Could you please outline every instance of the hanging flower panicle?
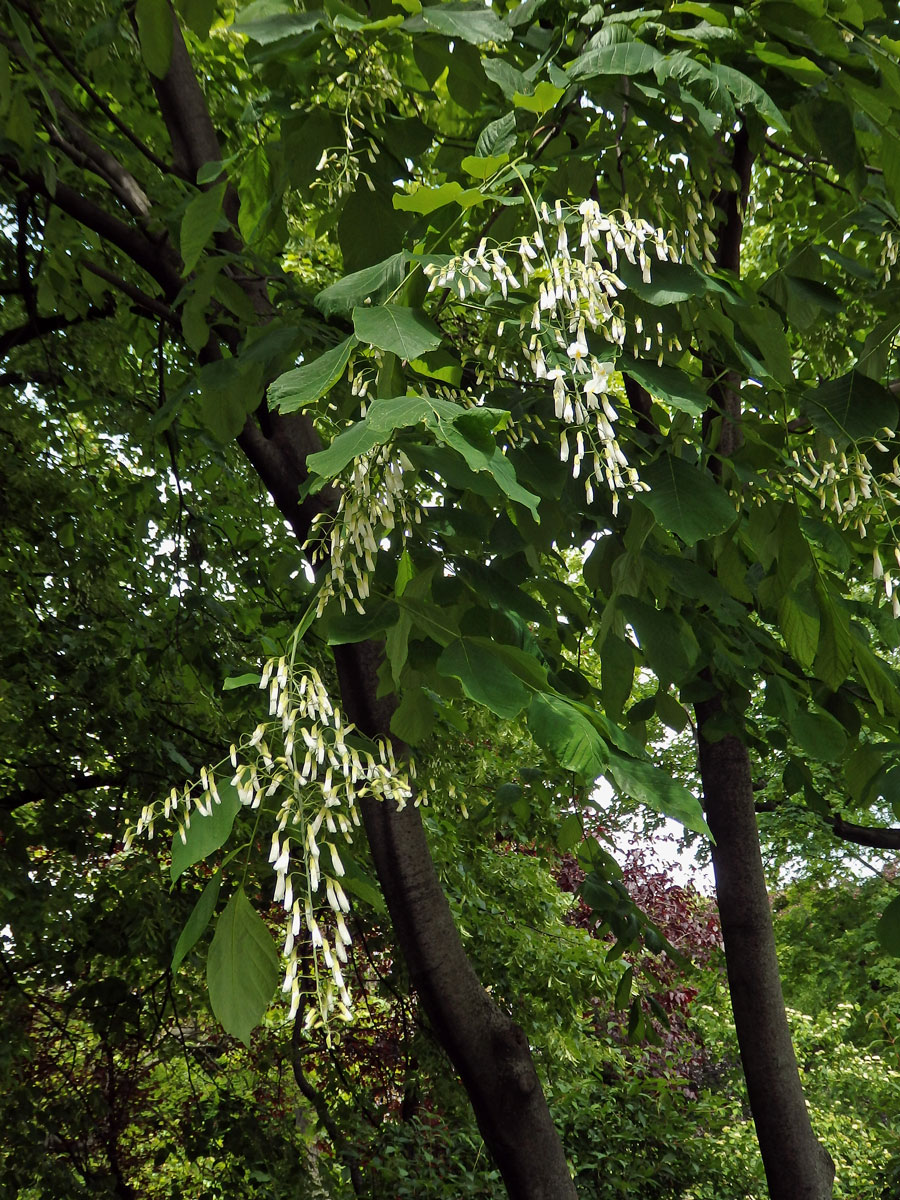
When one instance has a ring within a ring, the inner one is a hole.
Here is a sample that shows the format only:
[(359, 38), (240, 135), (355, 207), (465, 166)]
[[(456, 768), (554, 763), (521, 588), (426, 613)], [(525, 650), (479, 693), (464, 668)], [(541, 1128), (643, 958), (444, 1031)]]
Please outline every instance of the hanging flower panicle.
[[(613, 510), (617, 510), (619, 492), (645, 490), (636, 472), (628, 463), (616, 436), (617, 411), (609, 396), (615, 364), (595, 355), (588, 344), (588, 331), (603, 338), (618, 353), (625, 345), (628, 329), (619, 297), (626, 285), (617, 273), (623, 260), (640, 270), (643, 281), (650, 282), (653, 262), (677, 261), (677, 254), (663, 230), (624, 212), (606, 213), (590, 198), (574, 209), (558, 200), (552, 209), (545, 203), (539, 207), (537, 231), (510, 246), (489, 248), (485, 238), (475, 248), (441, 266), (425, 267), (432, 288), (449, 287), (463, 301), (498, 289), (504, 299), (513, 291), (528, 288), (538, 296), (520, 321), (524, 352), (535, 378), (552, 380), (555, 416), (564, 424), (560, 434), (560, 457), (565, 462), (571, 461), (573, 476), (578, 477), (586, 460), (585, 489), (589, 503), (596, 484), (611, 491)], [(661, 321), (652, 332), (636, 324), (635, 333), (644, 335), (645, 350), (656, 348), (661, 362), (664, 346), (677, 344), (665, 336)]]
[[(890, 471), (876, 472), (867, 454), (855, 443), (840, 452), (835, 441), (830, 439), (825, 457), (817, 456), (812, 447), (807, 445), (802, 456), (796, 449), (790, 453), (797, 470), (796, 480), (818, 497), (820, 509), (832, 511), (844, 530), (853, 530), (862, 538), (868, 538), (870, 521), (882, 521), (888, 504), (893, 506), (900, 502), (900, 459), (893, 457)], [(873, 551), (872, 579), (884, 589), (887, 600), (891, 602), (894, 617), (900, 617), (900, 594), (891, 570), (884, 567), (878, 546)], [(888, 446), (880, 440), (874, 440), (871, 447), (880, 453), (890, 454)], [(900, 543), (893, 539), (892, 556), (900, 569)], [(895, 437), (895, 432), (886, 427), (881, 434), (889, 441)]]
[(342, 491), (336, 515), (319, 514), (314, 518), (309, 538), (303, 549), (310, 549), (313, 563), (327, 561), (327, 571), (319, 593), (316, 615), (321, 615), (329, 601), (336, 596), (344, 613), (349, 601), (360, 615), (364, 613), (363, 601), (370, 595), (370, 581), (381, 541), (396, 530), (401, 540), (421, 518), (421, 512), (404, 477), (405, 457), (390, 444), (372, 449), (354, 459)]
[[(401, 767), (395, 760), (389, 740), (378, 741), (373, 751), (359, 749), (352, 724), (347, 724), (315, 668), (296, 669), (286, 657), (267, 661), (259, 686), (268, 690), (270, 718), (230, 752), (231, 783), (244, 807), (272, 814), (274, 821), (269, 856), (275, 875), (274, 901), (283, 907), (287, 923), (282, 952), (286, 961), (283, 991), (290, 994), (289, 1020), (294, 1018), (301, 1002), (300, 957), (297, 949), (306, 941), (311, 947), (316, 1000), (306, 1013), (305, 1024), (324, 1023), (335, 1010), (346, 1020), (352, 1017), (352, 1000), (343, 972), (351, 939), (346, 920), (350, 905), (341, 879), (346, 875), (340, 848), (352, 843), (355, 829), (360, 825), (359, 802), (366, 795), (402, 807), (427, 801), (424, 789), (414, 793), (415, 766), (412, 760)], [(126, 851), (141, 834), (151, 837), (161, 809), (165, 818), (174, 818), (184, 842), (193, 818), (208, 816), (220, 799), (214, 771), (204, 766), (199, 781), (144, 809), (135, 827), (125, 832)]]

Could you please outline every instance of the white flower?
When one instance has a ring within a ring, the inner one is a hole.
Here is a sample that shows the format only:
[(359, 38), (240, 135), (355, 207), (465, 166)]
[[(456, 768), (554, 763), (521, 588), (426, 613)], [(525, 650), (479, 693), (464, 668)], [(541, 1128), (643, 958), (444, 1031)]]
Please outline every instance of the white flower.
[(583, 320), (578, 327), (576, 338), (567, 348), (567, 355), (572, 361), (573, 369), (577, 374), (587, 370), (586, 360), (589, 355), (589, 349), (586, 340)]
[(591, 364), (591, 378), (584, 384), (584, 392), (586, 396), (592, 398), (596, 403), (596, 398), (604, 394), (608, 390), (610, 375), (614, 368), (612, 363), (602, 362), (592, 359)]

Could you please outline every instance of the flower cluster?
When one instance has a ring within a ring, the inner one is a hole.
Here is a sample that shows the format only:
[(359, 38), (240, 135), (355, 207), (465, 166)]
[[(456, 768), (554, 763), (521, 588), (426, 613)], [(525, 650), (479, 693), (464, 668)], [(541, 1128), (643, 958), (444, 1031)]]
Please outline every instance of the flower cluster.
[[(308, 1010), (305, 1023), (311, 1025), (320, 1017), (324, 1022), (335, 1009), (349, 1020), (353, 1004), (343, 972), (351, 939), (346, 920), (350, 905), (341, 880), (346, 875), (340, 847), (353, 842), (353, 830), (360, 825), (358, 801), (366, 796), (395, 802), (402, 809), (414, 796), (415, 764), (399, 768), (388, 741), (376, 743), (374, 752), (359, 748), (361, 741), (330, 699), (319, 673), (310, 667), (300, 672), (284, 657), (266, 663), (259, 686), (269, 691), (269, 722), (259, 725), (240, 747), (230, 747), (231, 781), (243, 806), (275, 814), (269, 857), (276, 879), (273, 901), (282, 905), (288, 922), (283, 947), (286, 964), (283, 991), (291, 996), (289, 1020), (295, 1017), (301, 1000), (299, 938), (310, 939), (317, 1003)], [(160, 808), (175, 819), (184, 842), (193, 816), (207, 816), (221, 799), (213, 770), (202, 768), (199, 784), (187, 786), (180, 794), (175, 788), (163, 803), (145, 807), (135, 829), (126, 832), (126, 850), (142, 832), (151, 837)], [(415, 797), (415, 804), (425, 801), (421, 790)]]
[(879, 263), (884, 283), (889, 283), (892, 277), (892, 273), (900, 255), (900, 238), (891, 230), (887, 230), (883, 235), (881, 241), (881, 250)]
[[(863, 539), (869, 535), (869, 523), (872, 518), (883, 520), (886, 504), (885, 487), (900, 489), (900, 461), (894, 457), (890, 471), (876, 474), (866, 453), (854, 444), (840, 452), (834, 440), (830, 440), (827, 447), (828, 455), (823, 460), (817, 457), (812, 447), (806, 446), (803, 457), (794, 449), (791, 456), (799, 470), (798, 480), (818, 498), (821, 510), (830, 509), (845, 530), (854, 529)], [(887, 598), (891, 603), (894, 616), (900, 618), (900, 591), (896, 590), (891, 571), (884, 568), (878, 548), (873, 551), (873, 579), (883, 587)], [(873, 441), (873, 449), (885, 454), (890, 452), (882, 441)], [(892, 552), (900, 569), (900, 546), (895, 542)], [(900, 490), (891, 495), (892, 504), (900, 502)], [(886, 429), (882, 433), (891, 439), (893, 431)]]
[(381, 55), (365, 50), (360, 53), (358, 46), (353, 48), (353, 66), (336, 77), (330, 99), (331, 116), (340, 126), (340, 140), (324, 149), (316, 166), (316, 174), (310, 185), (310, 193), (322, 192), (332, 207), (359, 187), (362, 180), (372, 193), (376, 188), (366, 169), (366, 165), (374, 165), (381, 151), (378, 141), (367, 132), (394, 102), (395, 82)]
[(371, 449), (353, 460), (351, 471), (342, 491), (336, 516), (318, 514), (314, 520), (309, 538), (304, 548), (310, 548), (313, 563), (327, 560), (327, 570), (318, 598), (317, 615), (321, 615), (330, 600), (337, 596), (342, 612), (346, 612), (348, 598), (360, 615), (364, 612), (363, 602), (369, 595), (369, 582), (374, 569), (380, 542), (396, 528), (402, 534), (421, 518), (421, 514), (405, 481), (403, 457), (389, 444)]
[[(677, 260), (664, 231), (626, 213), (603, 213), (596, 201), (586, 200), (575, 209), (557, 201), (552, 211), (546, 203), (539, 206), (537, 231), (509, 247), (489, 247), (485, 238), (475, 248), (441, 266), (426, 267), (431, 288), (450, 287), (462, 301), (498, 290), (505, 300), (510, 292), (527, 288), (538, 295), (521, 321), (525, 355), (535, 378), (552, 381), (555, 415), (563, 424), (560, 439), (561, 459), (572, 462), (573, 476), (580, 476), (584, 460), (591, 455), (584, 481), (589, 503), (596, 483), (610, 490), (615, 511), (621, 489), (643, 490), (636, 472), (629, 466), (616, 435), (617, 412), (608, 395), (615, 363), (593, 353), (587, 333), (603, 339), (614, 353), (622, 350), (628, 330), (620, 297), (626, 286), (618, 273), (621, 260), (629, 262), (649, 283), (653, 262)], [(636, 333), (644, 333), (647, 350), (655, 346), (662, 357), (664, 335), (661, 322), (652, 333), (636, 326)]]

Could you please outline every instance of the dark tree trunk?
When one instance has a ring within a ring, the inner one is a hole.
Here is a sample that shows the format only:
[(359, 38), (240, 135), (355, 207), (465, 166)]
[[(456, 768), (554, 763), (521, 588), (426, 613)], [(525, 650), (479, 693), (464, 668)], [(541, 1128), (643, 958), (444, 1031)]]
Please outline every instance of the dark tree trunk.
[[(831, 1200), (835, 1165), (812, 1131), (783, 1001), (770, 906), (761, 857), (748, 749), (736, 735), (705, 737), (709, 722), (722, 712), (722, 695), (695, 705), (699, 763), (707, 821), (714, 840), (712, 854), (731, 1001), (744, 1074), (771, 1200)], [(710, 386), (711, 407), (704, 416), (703, 431), (710, 452), (709, 471), (722, 480), (727, 462), (742, 446), (740, 376), (707, 360), (703, 373), (718, 381)], [(716, 266), (739, 275), (744, 210), (749, 196), (752, 157), (747, 129), (743, 125), (733, 136), (732, 164), (740, 184), (739, 190), (721, 194), (715, 202), (722, 219), (717, 231)]]
[[(409, 805), (400, 813), (394, 805), (369, 799), (363, 802), (363, 818), (376, 869), (388, 906), (394, 931), (420, 1001), (439, 1040), (458, 1073), (471, 1100), (482, 1136), (502, 1175), (511, 1200), (574, 1200), (576, 1195), (560, 1140), (545, 1100), (524, 1033), (483, 989), (466, 955), (435, 870), (418, 809)], [(348, 716), (359, 728), (373, 736), (388, 733), (390, 712), (384, 700), (375, 700), (379, 648), (370, 644), (336, 647), (336, 658), (343, 702)]]
[(710, 719), (722, 710), (718, 699), (697, 704), (699, 762), (707, 820), (715, 842), (712, 853), (732, 1007), (749, 1099), (772, 1200), (830, 1200), (835, 1168), (827, 1152), (815, 1138), (807, 1110), (785, 1010), (776, 954), (772, 919), (760, 851), (748, 750), (736, 736), (707, 741), (703, 733)]

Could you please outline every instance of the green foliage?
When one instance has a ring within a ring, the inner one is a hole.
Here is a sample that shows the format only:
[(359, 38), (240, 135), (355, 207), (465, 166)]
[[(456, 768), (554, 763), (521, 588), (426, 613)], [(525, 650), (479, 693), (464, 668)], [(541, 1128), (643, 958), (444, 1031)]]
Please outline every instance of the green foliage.
[[(605, 819), (648, 809), (703, 835), (690, 723), (695, 704), (721, 702), (707, 736), (741, 738), (763, 774), (773, 856), (817, 855), (834, 813), (875, 823), (896, 803), (898, 598), (890, 573), (898, 546), (896, 287), (900, 86), (895, 21), (875, 3), (714, 6), (687, 1), (645, 11), (575, 2), (332, 4), (322, 9), (185, 0), (174, 9), (156, 0), (116, 9), (78, 0), (58, 12), (7, 4), (0, 48), (0, 163), (8, 186), (0, 242), (4, 406), (0, 684), (3, 954), (13, 997), (5, 1009), (9, 1195), (147, 1194), (295, 1195), (316, 1188), (313, 1167), (294, 1184), (287, 1163), (303, 1138), (253, 1098), (248, 1065), (221, 1087), (213, 1066), (193, 1100), (189, 1061), (208, 1060), (203, 960), (214, 1014), (253, 1051), (273, 1037), (264, 1017), (277, 977), (255, 819), (239, 812), (233, 783), (156, 858), (118, 861), (124, 821), (163, 799), (257, 718), (238, 682), (286, 643), (303, 612), (303, 653), (331, 679), (331, 648), (384, 638), (377, 701), (435, 788), (432, 832), (451, 903), (476, 966), (534, 1045), (583, 1195), (738, 1196), (762, 1185), (738, 1086), (705, 1087), (691, 1104), (585, 1012), (631, 1003), (632, 1033), (654, 1028), (638, 991), (640, 971), (600, 962), (594, 941), (569, 928), (539, 846), (576, 850), (590, 869), (583, 896), (618, 921), (616, 950), (651, 940), (605, 858), (584, 839), (601, 777), (614, 791)], [(799, 884), (782, 922), (788, 981), (816, 1119), (841, 1167), (839, 1194), (864, 1197), (891, 1175), (889, 1121), (896, 1081), (886, 1056), (895, 984), (896, 902), (889, 888), (866, 916), (863, 945)], [(493, 1195), (498, 1186), (444, 1065), (418, 1035), (403, 1041), (407, 1072), (378, 1087), (355, 1060), (346, 1075), (308, 1033), (340, 1140), (368, 1145), (371, 1195)], [(386, 965), (383, 978), (359, 957), (360, 993), (387, 1022), (402, 979), (363, 845), (355, 842), (345, 884)], [(416, 1055), (431, 1093), (408, 1122), (390, 1108)], [(167, 1106), (200, 1111), (192, 1164), (164, 1130), (178, 1125)], [(186, 60), (202, 83), (182, 105), (154, 98)], [(709, 979), (708, 1037), (730, 1061), (718, 982)], [(322, 559), (316, 596), (282, 516)], [(349, 1161), (340, 1144), (326, 1186), (346, 1195)], [(378, 1094), (367, 1144), (353, 1106)], [(234, 439), (282, 508), (273, 516)], [(266, 474), (274, 446), (299, 475)], [(243, 1051), (215, 1041), (213, 1056), (248, 1064)], [(244, 1110), (269, 1122), (271, 1156)], [(849, 1089), (854, 1072), (870, 1084), (871, 1105)], [(231, 897), (206, 945), (223, 882)], [(62, 1067), (67, 1037), (74, 1046), (74, 1088)], [(816, 986), (801, 983), (799, 963), (814, 958)], [(833, 1114), (854, 1104), (860, 1130)]]

